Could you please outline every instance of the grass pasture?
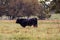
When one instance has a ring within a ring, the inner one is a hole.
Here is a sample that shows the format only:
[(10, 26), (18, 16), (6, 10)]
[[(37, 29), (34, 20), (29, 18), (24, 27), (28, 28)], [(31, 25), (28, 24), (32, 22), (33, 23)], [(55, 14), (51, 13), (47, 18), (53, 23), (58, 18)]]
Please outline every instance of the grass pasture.
[(55, 13), (51, 14), (50, 20), (53, 20), (55, 19), (58, 20), (56, 19), (60, 20), (60, 13), (54, 14)]
[(31, 27), (27, 26), (26, 28), (22, 28), (21, 25), (15, 23), (15, 20), (10, 20), (12, 21), (8, 20), (0, 20), (0, 40), (60, 40), (60, 20), (39, 20), (38, 23), (38, 27), (36, 28), (35, 29), (32, 25)]

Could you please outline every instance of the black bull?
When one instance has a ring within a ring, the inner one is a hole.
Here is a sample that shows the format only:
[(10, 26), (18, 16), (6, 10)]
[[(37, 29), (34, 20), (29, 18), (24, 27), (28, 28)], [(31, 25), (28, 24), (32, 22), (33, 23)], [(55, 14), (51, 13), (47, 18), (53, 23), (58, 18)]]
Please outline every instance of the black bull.
[(17, 23), (21, 25), (23, 27), (30, 26), (34, 25), (32, 26), (37, 27), (37, 18), (31, 18), (29, 19), (17, 19), (16, 22)]

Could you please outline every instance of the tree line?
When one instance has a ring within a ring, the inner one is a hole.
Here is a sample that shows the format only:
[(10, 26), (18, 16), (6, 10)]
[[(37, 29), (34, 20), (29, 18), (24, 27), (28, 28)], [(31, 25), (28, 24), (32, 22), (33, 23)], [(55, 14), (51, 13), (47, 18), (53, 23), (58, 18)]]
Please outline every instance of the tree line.
[(31, 1), (33, 2), (25, 2), (22, 0), (17, 0), (19, 1), (13, 0), (15, 1), (11, 0), (2, 0), (4, 1), (0, 0), (0, 16), (1, 16), (5, 15), (10, 17), (10, 19), (13, 19), (17, 17), (22, 17), (27, 16), (28, 17), (32, 16), (36, 16), (40, 19), (44, 19), (49, 17), (50, 15), (50, 14), (46, 12), (43, 4), (41, 2), (40, 4), (37, 2)]

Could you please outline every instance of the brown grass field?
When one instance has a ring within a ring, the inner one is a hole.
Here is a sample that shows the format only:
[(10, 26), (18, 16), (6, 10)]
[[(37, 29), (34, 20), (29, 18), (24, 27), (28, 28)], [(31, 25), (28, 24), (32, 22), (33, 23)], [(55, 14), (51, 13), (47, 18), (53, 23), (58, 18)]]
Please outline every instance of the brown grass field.
[(60, 20), (38, 20), (38, 26), (39, 27), (35, 28), (33, 26), (29, 27), (31, 26), (26, 26), (26, 28), (21, 27), (21, 25), (14, 23), (17, 21), (13, 20), (0, 20), (0, 40), (60, 40)]

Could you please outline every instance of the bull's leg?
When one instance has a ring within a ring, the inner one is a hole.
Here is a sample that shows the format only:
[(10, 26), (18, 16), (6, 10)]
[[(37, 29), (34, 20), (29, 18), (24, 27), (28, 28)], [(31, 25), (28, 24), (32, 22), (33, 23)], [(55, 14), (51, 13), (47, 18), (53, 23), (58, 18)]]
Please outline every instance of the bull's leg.
[(26, 26), (27, 25), (21, 24), (21, 25), (24, 29)]
[(37, 25), (37, 22), (33, 23), (34, 28), (35, 27), (39, 27)]
[(33, 25), (33, 27), (39, 27), (37, 25)]
[(24, 25), (25, 26), (22, 25), (23, 28), (27, 27)]
[(37, 24), (38, 23), (34, 24), (33, 23), (33, 27), (38, 27)]

